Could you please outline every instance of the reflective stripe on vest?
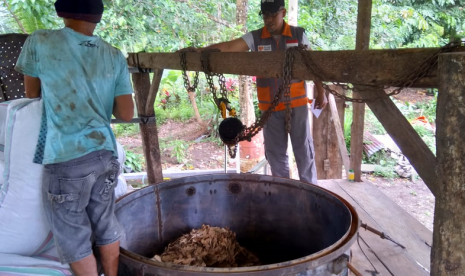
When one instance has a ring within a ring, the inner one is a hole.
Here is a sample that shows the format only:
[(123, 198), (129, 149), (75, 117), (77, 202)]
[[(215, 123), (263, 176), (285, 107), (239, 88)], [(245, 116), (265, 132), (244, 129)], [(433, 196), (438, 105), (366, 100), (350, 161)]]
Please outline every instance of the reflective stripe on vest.
[[(277, 41), (266, 29), (266, 27), (251, 32), (254, 39), (254, 43), (255, 47), (254, 51), (258, 51), (260, 46), (267, 46), (263, 49), (269, 49), (272, 51), (284, 51), (288, 41), (294, 43), (296, 39), (300, 45), (301, 44), (304, 31), (303, 28), (291, 26), (284, 22), (285, 23), (281, 37)], [(258, 105), (259, 109), (263, 111), (268, 109), (271, 105), (276, 93), (278, 93), (279, 88), (283, 81), (282, 79), (257, 77), (257, 87)], [(301, 80), (291, 80), (290, 91), (291, 93), (290, 98), (291, 108), (308, 104), (305, 81)], [(275, 110), (276, 111), (284, 110), (286, 108), (282, 97)]]
[[(307, 93), (305, 87), (305, 81), (291, 83), (290, 88), (291, 93), (290, 98), (291, 108), (292, 108), (304, 105), (308, 103)], [(259, 109), (263, 111), (268, 109), (270, 107), (275, 95), (275, 90), (270, 88), (269, 86), (262, 87), (258, 85), (260, 79), (266, 80), (267, 81), (271, 79), (266, 78), (257, 78), (257, 82), (258, 104)], [(276, 107), (275, 110), (276, 111), (284, 110), (286, 108), (282, 98), (280, 102)], [(270, 80), (275, 80), (274, 78)]]

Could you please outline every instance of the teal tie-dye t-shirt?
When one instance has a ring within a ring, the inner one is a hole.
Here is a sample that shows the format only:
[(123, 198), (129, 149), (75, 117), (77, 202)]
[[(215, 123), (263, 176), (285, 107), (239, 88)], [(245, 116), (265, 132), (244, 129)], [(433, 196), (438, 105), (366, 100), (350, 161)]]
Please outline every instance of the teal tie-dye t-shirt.
[(115, 138), (110, 126), (112, 112), (115, 97), (133, 93), (129, 77), (128, 67), (125, 59), (121, 52), (96, 36), (87, 36), (76, 32), (69, 28), (64, 28), (59, 30), (42, 30), (34, 32), (26, 41), (16, 65), (15, 69), (25, 75), (39, 78), (41, 82), (41, 95), (44, 105), (44, 111), (42, 121), (41, 130), (34, 163), (50, 164), (68, 161), (98, 150), (110, 150), (117, 155)]

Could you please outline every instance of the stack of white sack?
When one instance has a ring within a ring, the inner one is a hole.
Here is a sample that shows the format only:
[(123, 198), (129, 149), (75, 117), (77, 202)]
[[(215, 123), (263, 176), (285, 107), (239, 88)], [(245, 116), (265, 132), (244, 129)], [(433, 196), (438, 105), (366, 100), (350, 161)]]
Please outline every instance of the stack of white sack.
[[(58, 256), (43, 208), (41, 191), (42, 181), (42, 165), (32, 163), (39, 134), (42, 111), (42, 101), (37, 99), (19, 99), (13, 101), (0, 104), (0, 174), (4, 177), (0, 177), (0, 274), (17, 275), (70, 275), (69, 266), (60, 264)], [(115, 192), (117, 198), (125, 194), (127, 190), (127, 185), (121, 170)], [(118, 144), (119, 161), (124, 162), (125, 155), (122, 146)]]

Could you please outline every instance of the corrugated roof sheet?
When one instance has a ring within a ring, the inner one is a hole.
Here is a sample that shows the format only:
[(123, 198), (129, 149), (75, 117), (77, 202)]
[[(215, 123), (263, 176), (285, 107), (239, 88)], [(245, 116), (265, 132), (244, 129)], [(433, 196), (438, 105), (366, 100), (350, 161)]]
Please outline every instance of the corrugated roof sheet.
[(370, 133), (367, 131), (365, 131), (363, 137), (363, 149), (365, 153), (368, 157), (370, 157), (375, 153), (380, 150), (385, 149), (385, 145), (377, 139)]

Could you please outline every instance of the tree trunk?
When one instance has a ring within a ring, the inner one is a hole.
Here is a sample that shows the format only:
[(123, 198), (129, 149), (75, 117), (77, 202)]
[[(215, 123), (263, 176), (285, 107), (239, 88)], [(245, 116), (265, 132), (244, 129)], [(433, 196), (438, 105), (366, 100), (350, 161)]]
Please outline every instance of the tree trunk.
[[(254, 137), (251, 142), (244, 141), (240, 143), (239, 152), (241, 172), (246, 172), (253, 168), (261, 159), (263, 155), (263, 141), (262, 134), (260, 133)], [(252, 97), (251, 80), (249, 76), (239, 76), (238, 80), (239, 84), (240, 117), (240, 119), (244, 125), (249, 126), (256, 120)], [(248, 0), (236, 0), (236, 25), (242, 25), (241, 31), (244, 33), (248, 32), (246, 24), (248, 12)]]
[[(239, 83), (240, 105), (241, 114), (240, 112), (240, 118), (243, 123), (248, 126), (252, 124), (255, 120), (255, 115), (253, 103), (251, 94), (250, 90), (251, 82), (249, 76), (239, 76)], [(237, 25), (242, 25), (242, 32), (245, 33), (247, 32), (247, 28), (246, 23), (248, 11), (248, 0), (237, 0), (236, 7), (236, 21)]]
[(195, 97), (195, 93), (191, 92), (188, 92), (188, 95), (194, 110), (194, 114), (196, 118), (199, 123), (203, 123), (203, 122), (200, 115), (196, 102)]
[(297, 26), (298, 22), (298, 0), (289, 0), (288, 9), (287, 8), (288, 18), (288, 24), (293, 26)]
[(465, 99), (463, 95), (465, 88), (465, 76), (462, 71), (465, 66), (465, 54), (444, 54), (439, 56), (439, 92), (437, 110), (437, 187), (432, 251), (431, 256), (432, 269), (430, 275), (465, 275), (465, 237), (464, 233), (465, 203), (465, 145), (463, 137), (465, 136), (465, 109)]

